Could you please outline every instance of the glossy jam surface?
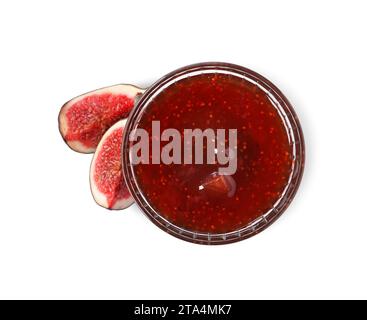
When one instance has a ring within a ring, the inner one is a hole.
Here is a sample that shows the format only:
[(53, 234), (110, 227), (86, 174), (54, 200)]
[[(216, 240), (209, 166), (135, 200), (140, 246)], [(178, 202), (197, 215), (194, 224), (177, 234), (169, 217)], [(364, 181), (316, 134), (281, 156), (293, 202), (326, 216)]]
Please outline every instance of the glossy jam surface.
[(237, 129), (237, 170), (233, 175), (227, 176), (218, 175), (219, 164), (138, 164), (133, 167), (135, 179), (141, 193), (152, 208), (167, 221), (183, 229), (193, 232), (216, 234), (232, 232), (245, 227), (272, 208), (285, 190), (292, 170), (292, 147), (284, 120), (279, 111), (265, 91), (245, 78), (230, 74), (213, 72), (193, 75), (176, 81), (165, 88), (150, 101), (136, 126), (151, 132), (152, 121), (160, 120), (161, 131), (170, 128), (178, 129), (182, 133), (184, 129)]

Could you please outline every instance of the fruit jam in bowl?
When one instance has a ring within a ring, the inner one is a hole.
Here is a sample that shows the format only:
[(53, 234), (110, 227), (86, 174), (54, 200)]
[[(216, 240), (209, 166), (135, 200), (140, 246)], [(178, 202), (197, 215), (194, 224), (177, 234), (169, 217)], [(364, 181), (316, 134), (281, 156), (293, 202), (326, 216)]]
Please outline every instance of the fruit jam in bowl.
[(222, 244), (238, 241), (254, 235), (265, 229), (281, 215), (294, 197), (301, 179), (304, 165), (304, 143), (301, 128), (294, 110), (283, 94), (269, 81), (251, 70), (235, 65), (223, 63), (201, 63), (179, 69), (161, 78), (144, 93), (131, 113), (126, 126), (123, 143), (123, 169), (127, 185), (135, 201), (148, 218), (165, 231), (181, 239), (200, 244)]

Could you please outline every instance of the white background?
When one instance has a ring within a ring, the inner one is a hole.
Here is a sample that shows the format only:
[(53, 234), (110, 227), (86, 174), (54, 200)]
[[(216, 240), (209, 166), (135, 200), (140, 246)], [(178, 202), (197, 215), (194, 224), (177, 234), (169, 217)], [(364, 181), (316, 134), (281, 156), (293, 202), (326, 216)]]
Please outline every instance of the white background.
[[(367, 298), (367, 215), (366, 204), (367, 160), (366, 141), (367, 9), (365, 1), (181, 1), (34, 1), (2, 1), (0, 5), (0, 135), (1, 139), (0, 180), (0, 298), (151, 298), (162, 299), (185, 298)], [(179, 240), (160, 230), (146, 219), (135, 205), (121, 212), (109, 212), (96, 205), (90, 193), (88, 176), (91, 156), (75, 153), (64, 144), (58, 132), (57, 119), (60, 106), (72, 97), (93, 89), (118, 83), (131, 83), (146, 86), (173, 69), (192, 63), (215, 60), (235, 63), (251, 68), (273, 81), (293, 103), (303, 126), (307, 147), (307, 160), (304, 178), (295, 200), (280, 220), (264, 232), (248, 240), (225, 246), (200, 246)]]

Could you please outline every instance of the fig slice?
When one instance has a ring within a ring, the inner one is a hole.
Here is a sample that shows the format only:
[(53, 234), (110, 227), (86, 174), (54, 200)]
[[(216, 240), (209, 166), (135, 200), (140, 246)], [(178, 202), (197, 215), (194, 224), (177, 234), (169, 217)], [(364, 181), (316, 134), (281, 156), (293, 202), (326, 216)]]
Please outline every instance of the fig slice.
[(214, 196), (218, 196), (225, 195), (229, 197), (231, 197), (235, 194), (236, 188), (236, 183), (232, 176), (226, 175), (220, 175), (216, 172), (214, 172), (206, 178), (204, 182), (199, 186), (199, 191), (203, 190), (204, 191)]
[(64, 104), (59, 113), (59, 128), (61, 135), (70, 148), (78, 152), (85, 153), (90, 153), (94, 152), (103, 135), (113, 124), (122, 119), (127, 118), (134, 105), (136, 97), (145, 91), (137, 86), (122, 84), (113, 86), (107, 87), (84, 94), (74, 98)]
[(93, 158), (90, 170), (90, 179), (91, 191), (96, 203), (105, 208), (118, 210), (126, 208), (131, 205), (134, 201), (127, 188), (122, 171), (122, 140), (124, 128), (126, 123), (126, 119), (119, 121), (110, 128), (106, 132), (99, 143)]

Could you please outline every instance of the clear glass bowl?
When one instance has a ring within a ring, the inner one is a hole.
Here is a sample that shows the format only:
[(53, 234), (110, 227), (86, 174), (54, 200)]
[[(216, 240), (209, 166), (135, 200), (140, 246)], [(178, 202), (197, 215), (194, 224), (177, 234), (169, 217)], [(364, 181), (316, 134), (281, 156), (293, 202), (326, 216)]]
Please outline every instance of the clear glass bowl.
[[(172, 72), (161, 78), (146, 90), (131, 113), (126, 125), (123, 143), (123, 170), (127, 185), (136, 203), (147, 217), (156, 225), (163, 230), (176, 237), (190, 242), (202, 244), (224, 244), (234, 242), (248, 238), (262, 231), (274, 222), (286, 209), (294, 197), (302, 177), (305, 158), (305, 148), (303, 136), (300, 124), (296, 114), (290, 103), (277, 87), (264, 77), (246, 68), (228, 63), (211, 62), (191, 65)], [(271, 209), (238, 230), (222, 233), (200, 232), (188, 230), (167, 220), (154, 207), (145, 196), (137, 181), (130, 155), (130, 148), (132, 144), (129, 140), (129, 133), (139, 126), (139, 122), (152, 101), (156, 97), (164, 90), (179, 80), (195, 74), (210, 73), (228, 73), (243, 78), (259, 87), (271, 100), (278, 113), (282, 115), (283, 121), (291, 141), (292, 151), (292, 167), (287, 184), (283, 192)]]

